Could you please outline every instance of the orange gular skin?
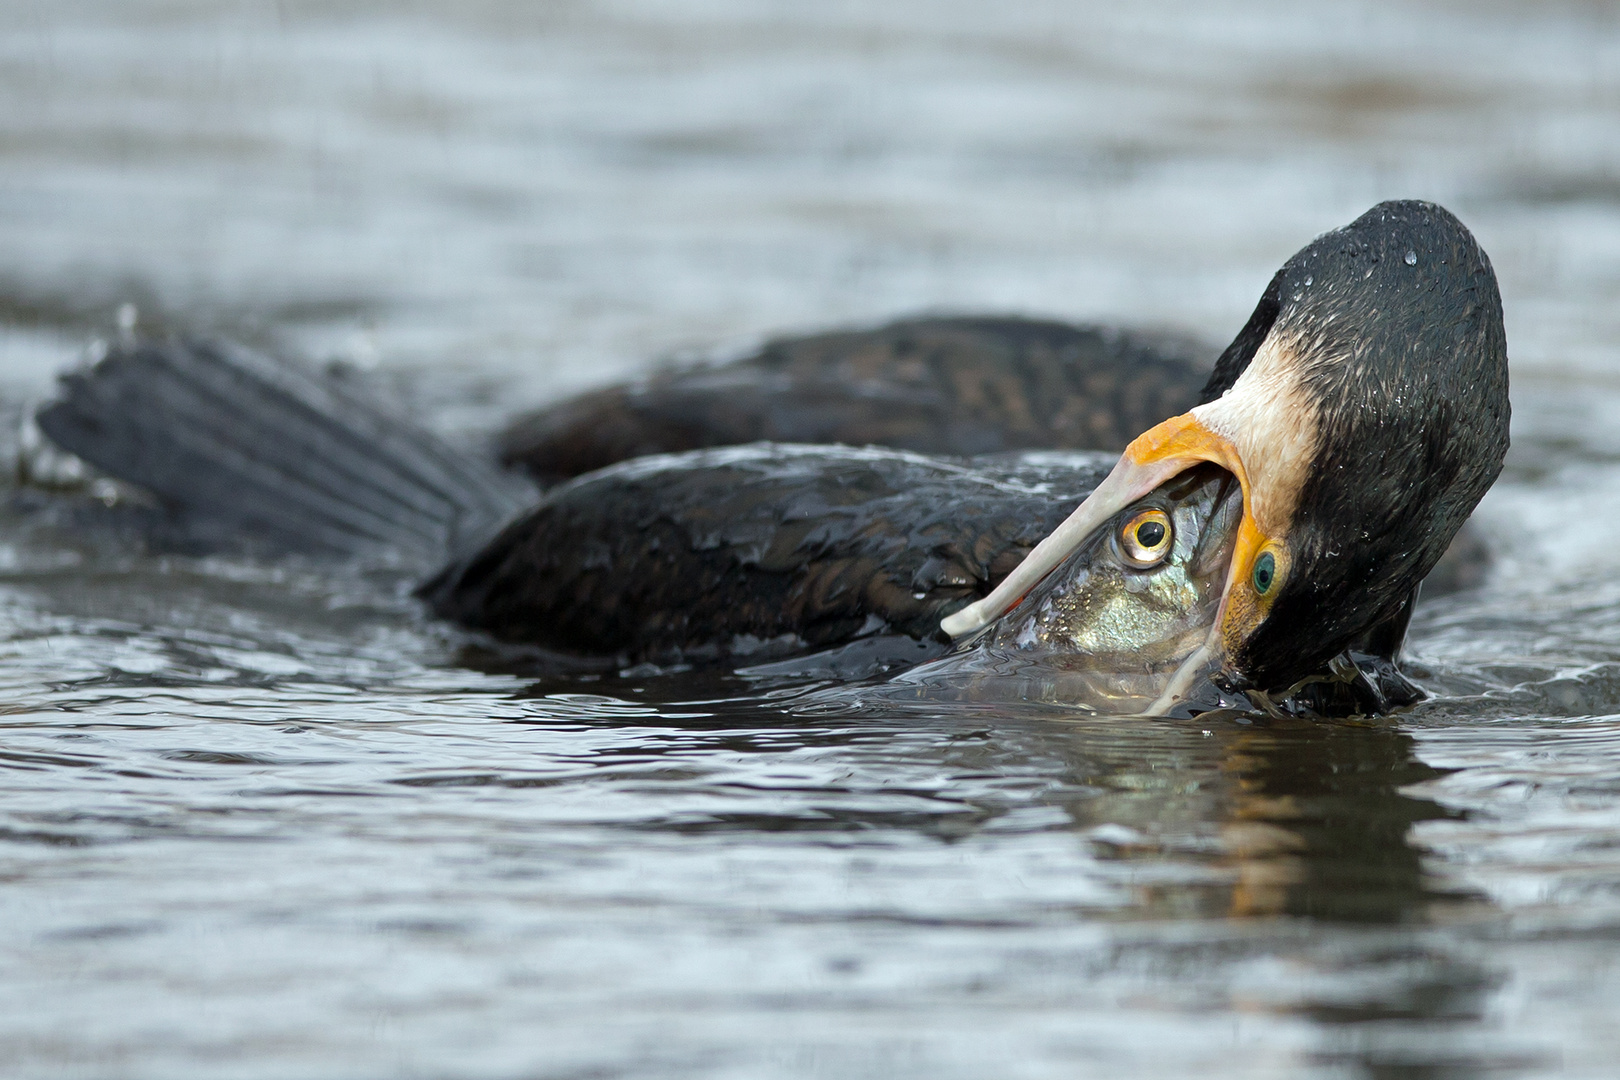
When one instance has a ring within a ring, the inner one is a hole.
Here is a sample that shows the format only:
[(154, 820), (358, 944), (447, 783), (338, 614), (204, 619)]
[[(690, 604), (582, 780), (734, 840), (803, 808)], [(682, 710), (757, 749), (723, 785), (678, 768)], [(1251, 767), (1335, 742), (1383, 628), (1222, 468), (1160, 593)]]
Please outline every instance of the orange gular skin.
[[(1187, 469), (1205, 461), (1218, 464), (1236, 476), (1243, 493), (1244, 510), (1234, 545), (1228, 578), (1217, 617), (1221, 644), (1227, 660), (1238, 654), (1243, 643), (1266, 618), (1289, 568), (1288, 550), (1283, 536), (1268, 536), (1257, 523), (1253, 507), (1251, 480), (1240, 454), (1228, 439), (1209, 428), (1192, 412), (1170, 418), (1141, 435), (1126, 448), (1123, 458), (1134, 467), (1161, 472), (1169, 465)], [(1270, 551), (1277, 565), (1268, 591), (1262, 596), (1254, 585), (1254, 566), (1261, 554)]]

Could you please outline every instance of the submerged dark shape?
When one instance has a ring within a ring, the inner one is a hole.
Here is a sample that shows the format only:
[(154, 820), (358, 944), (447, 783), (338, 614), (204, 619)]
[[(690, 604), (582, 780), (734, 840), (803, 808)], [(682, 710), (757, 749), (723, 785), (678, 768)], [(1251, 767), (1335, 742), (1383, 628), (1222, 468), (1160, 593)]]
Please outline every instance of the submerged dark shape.
[(58, 443), (115, 475), (144, 484), (207, 539), (241, 530), (294, 547), (367, 555), (402, 547), (448, 560), (421, 591), (437, 613), (500, 639), (569, 655), (581, 664), (750, 663), (832, 648), (888, 665), (928, 660), (907, 681), (991, 697), (1022, 679), (1023, 692), (1110, 711), (1186, 713), (1234, 704), (1323, 711), (1380, 710), (1414, 698), (1394, 665), (1415, 590), (1500, 468), (1507, 435), (1506, 361), (1499, 302), (1488, 261), (1456, 218), (1429, 203), (1387, 203), (1308, 246), (1274, 278), (1253, 318), (1219, 360), (1199, 405), (1150, 427), (1117, 460), (1054, 453), (945, 460), (892, 449), (764, 445), (640, 458), (593, 472), (553, 490), (485, 543), (491, 521), (519, 504), (499, 477), (374, 409), (273, 374), (233, 352), (180, 342), (124, 347), (66, 383), (66, 400), (39, 414), (40, 427)]

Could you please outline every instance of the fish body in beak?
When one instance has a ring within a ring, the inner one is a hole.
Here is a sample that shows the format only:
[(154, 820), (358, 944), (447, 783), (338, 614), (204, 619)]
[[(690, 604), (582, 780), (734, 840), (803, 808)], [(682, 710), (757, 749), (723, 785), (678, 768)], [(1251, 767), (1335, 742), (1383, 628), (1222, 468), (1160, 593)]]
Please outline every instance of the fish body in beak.
[(1122, 510), (1105, 526), (1090, 534), (1012, 610), (965, 643), (956, 653), (897, 677), (898, 685), (954, 689), (973, 700), (1029, 701), (1083, 708), (1111, 715), (1164, 713), (1171, 699), (1208, 674), (1210, 628), (1216, 623), (1228, 578), (1230, 560), (1243, 512), (1242, 491), (1234, 475), (1217, 466), (1203, 462)]

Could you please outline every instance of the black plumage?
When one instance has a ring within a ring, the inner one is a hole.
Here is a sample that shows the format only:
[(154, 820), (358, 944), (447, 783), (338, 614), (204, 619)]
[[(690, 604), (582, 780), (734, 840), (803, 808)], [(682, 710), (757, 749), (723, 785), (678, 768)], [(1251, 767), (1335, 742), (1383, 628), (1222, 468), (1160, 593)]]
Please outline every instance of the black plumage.
[(400, 419), (353, 381), (222, 343), (172, 340), (126, 342), (112, 347), (93, 368), (63, 375), (60, 398), (35, 414), (38, 426), (52, 441), (108, 473), (156, 494), (166, 515), (152, 538), (182, 550), (242, 549), (344, 556), (387, 554), (430, 563), (484, 539), (533, 498), (532, 490)]
[(1065, 455), (952, 462), (889, 450), (767, 445), (641, 459), (597, 472), (554, 490), (481, 551), (450, 568), (423, 590), (436, 613), (495, 636), (567, 653), (613, 656), (626, 663), (756, 659), (825, 648), (873, 634), (901, 634), (920, 640), (936, 637), (940, 618), (986, 593), (1095, 486), (1113, 463), (1107, 455)]
[(1419, 582), (1430, 572), (1500, 471), (1509, 443), (1508, 362), (1500, 296), (1490, 260), (1464, 225), (1445, 209), (1428, 202), (1400, 201), (1377, 205), (1348, 226), (1323, 235), (1291, 259), (1275, 276), (1249, 325), (1218, 365), (1211, 386), (1237, 378), (1256, 350), (1239, 348), (1257, 326), (1300, 343), (1298, 377), (1318, 411), (1320, 440), (1293, 514), (1289, 543), (1298, 567), (1282, 585), (1268, 615), (1234, 661), (1234, 685), (1277, 686), (1318, 668), (1375, 626), (1405, 619)]
[(767, 441), (813, 444), (876, 445), (941, 455), (975, 455), (1026, 449), (1120, 450), (1140, 432), (1196, 403), (1215, 351), (1187, 338), (1011, 317), (934, 317), (901, 320), (874, 329), (838, 331), (771, 341), (754, 354), (725, 365), (660, 371), (634, 383), (591, 392), (535, 412), (514, 423), (502, 436), (500, 456), (546, 484), (647, 454)]

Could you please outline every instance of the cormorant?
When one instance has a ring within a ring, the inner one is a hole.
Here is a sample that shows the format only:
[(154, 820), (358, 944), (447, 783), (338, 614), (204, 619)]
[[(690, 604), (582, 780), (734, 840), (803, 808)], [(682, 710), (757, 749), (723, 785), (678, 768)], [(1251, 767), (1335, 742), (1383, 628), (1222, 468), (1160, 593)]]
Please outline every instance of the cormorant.
[[(419, 591), (435, 613), (498, 638), (587, 664), (710, 663), (757, 667), (808, 654), (833, 655), (848, 673), (901, 667), (905, 686), (987, 697), (1038, 697), (1111, 712), (1186, 714), (1223, 706), (1371, 712), (1411, 702), (1418, 694), (1394, 666), (1416, 589), (1499, 472), (1508, 441), (1507, 361), (1499, 295), (1489, 260), (1457, 218), (1432, 203), (1388, 202), (1309, 244), (1283, 266), (1189, 408), (1153, 424), (1187, 386), (1185, 368), (1155, 382), (1131, 338), (1103, 340), (1119, 359), (1106, 376), (1138, 410), (1114, 409), (1114, 430), (1093, 421), (1098, 398), (1038, 390), (1062, 381), (1014, 368), (1032, 430), (1072, 414), (1106, 447), (1126, 418), (1146, 426), (1116, 460), (1083, 453), (1020, 453), (984, 434), (1019, 429), (901, 400), (873, 405), (835, 378), (811, 419), (833, 440), (868, 430), (927, 451), (1005, 451), (987, 458), (944, 458), (893, 448), (764, 443), (635, 457), (575, 476), (489, 535), (522, 501), (499, 475), (376, 408), (355, 388), (228, 347), (181, 341), (133, 343), (64, 381), (64, 398), (38, 415), (39, 428), (63, 448), (159, 496), (173, 537), (197, 547), (245, 536), (263, 548), (362, 555), (385, 551), (445, 563)], [(707, 422), (660, 432), (656, 423), (608, 424), (636, 412), (610, 391), (530, 420), (506, 440), (506, 456), (551, 479), (649, 448), (731, 441)], [(770, 436), (805, 419), (772, 424), (770, 380), (734, 381), (732, 426), (741, 437)], [(723, 384), (703, 404), (725, 416)], [(1018, 401), (1003, 392), (979, 416)]]

